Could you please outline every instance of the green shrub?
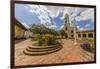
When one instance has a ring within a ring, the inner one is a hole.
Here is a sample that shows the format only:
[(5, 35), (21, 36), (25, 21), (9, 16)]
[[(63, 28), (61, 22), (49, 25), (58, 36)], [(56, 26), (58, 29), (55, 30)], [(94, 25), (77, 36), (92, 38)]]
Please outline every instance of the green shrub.
[(83, 38), (82, 40), (89, 43), (94, 43), (94, 38)]
[[(48, 34), (40, 35), (38, 34), (36, 38), (36, 42), (35, 45), (42, 46), (53, 45), (57, 43), (57, 39), (55, 35)], [(34, 43), (33, 42), (33, 44), (34, 44)]]
[(37, 42), (37, 45), (41, 46), (43, 44), (42, 35), (38, 34), (36, 38)]
[(53, 45), (57, 43), (57, 37), (55, 37), (59, 35), (58, 31), (54, 30), (56, 29), (51, 29), (42, 24), (36, 25), (38, 24), (33, 24), (32, 26), (31, 24), (30, 31), (32, 32), (36, 35), (35, 40), (37, 41), (37, 45), (40, 46)]
[(50, 45), (55, 44), (57, 39), (56, 36), (50, 34), (46, 34), (42, 36), (43, 41), (44, 39), (45, 44)]
[(94, 52), (95, 48), (93, 44), (88, 43), (84, 42), (86, 43), (82, 43), (80, 46), (84, 49), (90, 52)]
[(94, 52), (95, 49), (94, 38), (83, 38), (82, 41), (83, 39), (83, 44), (81, 44), (81, 47), (87, 50), (87, 51)]

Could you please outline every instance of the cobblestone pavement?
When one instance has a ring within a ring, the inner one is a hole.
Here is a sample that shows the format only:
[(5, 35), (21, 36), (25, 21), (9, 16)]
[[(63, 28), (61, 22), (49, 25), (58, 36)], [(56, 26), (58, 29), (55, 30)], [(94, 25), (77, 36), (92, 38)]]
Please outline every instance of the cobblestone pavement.
[[(76, 45), (74, 45), (74, 41), (70, 39), (62, 39), (63, 45), (62, 43), (63, 47), (61, 50), (60, 50), (56, 52), (50, 54), (38, 56), (30, 56), (23, 54), (23, 50), (28, 46), (32, 44), (32, 43), (31, 39), (26, 39), (28, 40), (25, 40), (16, 44), (15, 45), (15, 64), (16, 66), (23, 65), (31, 65), (44, 64), (48, 64), (61, 63), (65, 63), (78, 62), (93, 61), (94, 61), (94, 55), (91, 53), (85, 52), (85, 54), (81, 48), (80, 49), (79, 43)], [(90, 55), (89, 57), (86, 53), (90, 54)], [(90, 58), (92, 59), (89, 59)]]

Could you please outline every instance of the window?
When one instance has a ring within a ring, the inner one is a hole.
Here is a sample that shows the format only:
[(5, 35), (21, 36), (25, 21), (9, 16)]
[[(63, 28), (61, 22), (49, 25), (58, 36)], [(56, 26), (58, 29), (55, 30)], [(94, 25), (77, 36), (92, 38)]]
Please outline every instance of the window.
[(78, 34), (78, 37), (81, 37), (81, 34)]
[(67, 20), (65, 20), (65, 23), (67, 23)]
[(86, 34), (83, 34), (83, 37), (86, 37)]
[(72, 39), (74, 35), (71, 35)]
[(88, 37), (92, 38), (93, 37), (93, 33), (89, 33), (88, 36)]
[(64, 29), (67, 30), (67, 27)]
[(73, 33), (73, 30), (71, 30), (71, 33)]

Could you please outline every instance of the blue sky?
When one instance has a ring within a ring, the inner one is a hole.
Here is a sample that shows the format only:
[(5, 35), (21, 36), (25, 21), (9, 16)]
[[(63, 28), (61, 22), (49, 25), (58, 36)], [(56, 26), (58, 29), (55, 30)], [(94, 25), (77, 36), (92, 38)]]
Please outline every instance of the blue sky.
[(63, 23), (63, 21), (65, 14), (68, 14), (70, 19), (70, 25), (76, 24), (76, 27), (80, 30), (87, 30), (94, 29), (94, 9), (92, 8), (86, 8), (72, 7), (56, 6), (52, 6), (40, 5), (20, 4), (15, 4), (15, 18), (25, 26), (25, 27), (29, 28), (29, 25), (34, 24), (43, 24), (48, 27), (51, 28), (58, 30), (62, 28), (63, 26), (64, 21)]

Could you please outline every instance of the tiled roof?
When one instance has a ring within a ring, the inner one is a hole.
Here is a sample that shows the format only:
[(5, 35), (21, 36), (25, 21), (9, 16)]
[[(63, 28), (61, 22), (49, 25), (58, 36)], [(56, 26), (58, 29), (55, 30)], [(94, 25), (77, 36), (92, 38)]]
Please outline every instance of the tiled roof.
[(16, 19), (15, 20), (15, 24), (16, 24), (25, 30), (27, 30), (27, 28), (23, 25)]
[(77, 31), (77, 33), (84, 32), (94, 32), (94, 30), (85, 30), (81, 31)]

